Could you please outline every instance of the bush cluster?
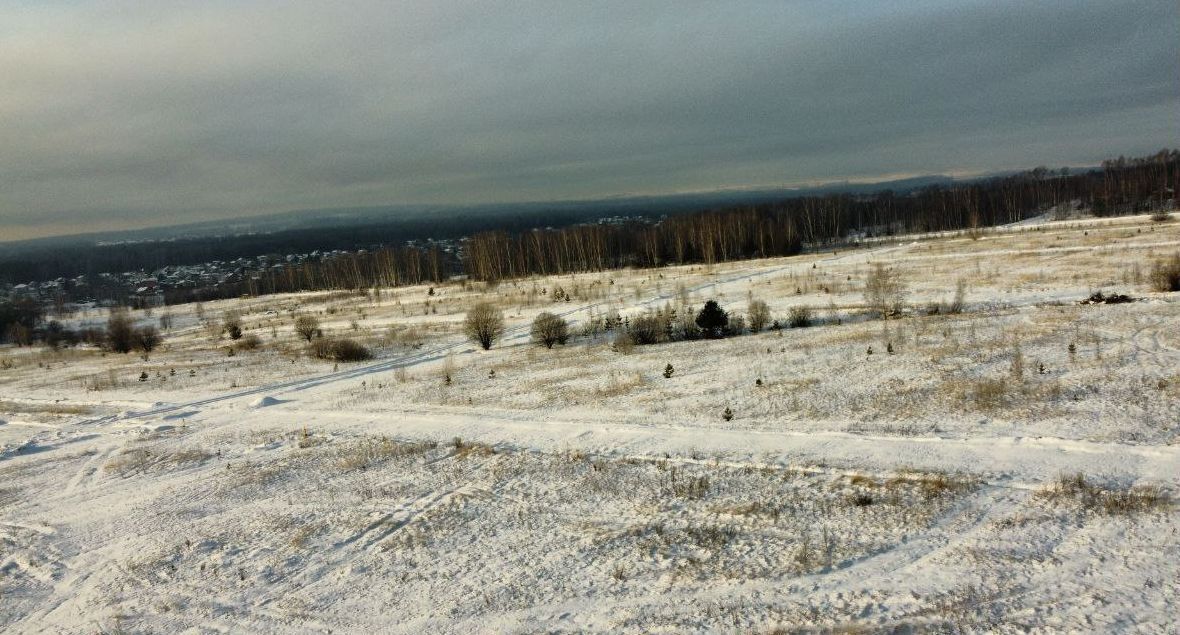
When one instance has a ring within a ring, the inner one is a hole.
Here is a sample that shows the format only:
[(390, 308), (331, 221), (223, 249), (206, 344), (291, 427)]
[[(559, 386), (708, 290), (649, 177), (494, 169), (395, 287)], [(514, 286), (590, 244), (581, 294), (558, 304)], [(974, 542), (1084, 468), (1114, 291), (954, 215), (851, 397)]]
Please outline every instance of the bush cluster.
[(335, 339), (322, 338), (314, 340), (309, 348), (312, 355), (319, 359), (338, 362), (349, 362), (364, 361), (372, 358), (372, 352), (363, 345), (351, 339)]

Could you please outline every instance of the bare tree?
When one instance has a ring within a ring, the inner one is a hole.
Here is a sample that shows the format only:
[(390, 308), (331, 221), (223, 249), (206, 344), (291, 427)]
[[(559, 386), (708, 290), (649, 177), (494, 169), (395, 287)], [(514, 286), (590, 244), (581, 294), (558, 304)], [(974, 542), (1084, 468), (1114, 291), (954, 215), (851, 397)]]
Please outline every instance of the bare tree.
[(764, 301), (758, 300), (754, 300), (749, 303), (748, 310), (749, 328), (751, 332), (758, 332), (762, 330), (770, 323), (771, 317), (770, 308)]
[(864, 296), (867, 306), (885, 318), (898, 314), (904, 308), (905, 300), (905, 285), (897, 271), (886, 267), (881, 263), (875, 263), (870, 271), (866, 280), (864, 291)]
[(493, 343), (503, 335), (504, 329), (504, 320), (502, 312), (490, 303), (482, 302), (474, 306), (467, 314), (464, 326), (464, 331), (471, 341), (478, 343), (484, 350), (489, 350)]
[(26, 326), (17, 322), (13, 322), (7, 326), (4, 335), (4, 339), (20, 346), (26, 346), (31, 344), (32, 340), (32, 330)]
[(134, 330), (131, 318), (125, 310), (113, 310), (109, 315), (106, 332), (107, 345), (112, 351), (120, 353), (127, 353), (131, 351), (135, 344)]
[(550, 349), (556, 344), (565, 344), (568, 339), (568, 323), (563, 318), (548, 312), (542, 312), (534, 319), (531, 330), (532, 340)]
[(294, 326), (295, 332), (301, 337), (309, 342), (316, 336), (319, 331), (320, 325), (319, 321), (313, 316), (309, 315), (300, 315), (295, 319)]

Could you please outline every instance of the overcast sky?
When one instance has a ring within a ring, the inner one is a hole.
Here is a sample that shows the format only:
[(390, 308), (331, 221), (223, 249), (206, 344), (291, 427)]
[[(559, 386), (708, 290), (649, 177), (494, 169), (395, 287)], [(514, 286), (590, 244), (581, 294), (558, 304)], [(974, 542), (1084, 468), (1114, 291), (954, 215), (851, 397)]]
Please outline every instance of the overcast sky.
[(1180, 2), (1160, 1), (983, 2), (691, 1), (333, 2), (16, 2), (0, 0), (0, 239), (182, 222), (307, 208), (408, 203), (467, 203), (584, 198), (936, 173), (975, 173), (1007, 168), (1092, 164), (1106, 157), (1180, 146)]

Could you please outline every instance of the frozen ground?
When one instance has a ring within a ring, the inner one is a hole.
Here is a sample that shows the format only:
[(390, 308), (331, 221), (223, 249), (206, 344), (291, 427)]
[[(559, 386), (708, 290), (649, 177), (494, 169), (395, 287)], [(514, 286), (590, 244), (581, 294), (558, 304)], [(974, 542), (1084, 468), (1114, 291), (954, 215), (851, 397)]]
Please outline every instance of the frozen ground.
[[(383, 289), (379, 294), (304, 294), (175, 307), (165, 346), (148, 360), (87, 350), (0, 349), (0, 623), (10, 632), (92, 632), (909, 631), (1175, 632), (1180, 603), (1180, 520), (1173, 503), (1180, 479), (1180, 296), (1150, 292), (1144, 278), (1153, 259), (1180, 250), (1180, 224), (1133, 219), (1040, 224), (969, 236), (914, 237), (855, 250), (749, 262), (552, 277), (498, 284)], [(780, 319), (795, 306), (811, 306), (820, 323), (813, 327), (614, 351), (608, 334), (582, 337), (549, 351), (527, 344), (527, 324), (541, 310), (563, 313), (577, 323), (613, 310), (630, 317), (652, 307), (697, 308), (710, 297), (741, 314), (751, 299), (766, 300)], [(317, 314), (330, 334), (348, 334), (375, 347), (376, 361), (335, 366), (308, 358), (291, 329), (293, 311)], [(884, 262), (902, 272), (914, 312), (886, 322), (865, 316), (861, 288), (870, 262)], [(509, 317), (510, 335), (491, 352), (474, 351), (458, 334), (464, 310), (480, 298), (499, 302)], [(231, 355), (215, 324), (232, 308), (263, 346)], [(959, 279), (967, 286), (967, 310), (959, 315), (923, 315), (926, 304), (950, 300)], [(1077, 305), (1094, 290), (1126, 292), (1140, 301), (1118, 305)], [(105, 321), (98, 313), (73, 317), (74, 323)]]

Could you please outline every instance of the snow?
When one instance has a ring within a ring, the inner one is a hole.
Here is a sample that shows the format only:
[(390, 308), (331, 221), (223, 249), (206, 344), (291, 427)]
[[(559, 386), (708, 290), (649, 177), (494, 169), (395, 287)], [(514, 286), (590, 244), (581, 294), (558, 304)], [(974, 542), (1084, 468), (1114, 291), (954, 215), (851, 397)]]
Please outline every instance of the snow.
[(253, 408), (263, 408), (273, 406), (284, 403), (287, 401), (271, 396), (267, 395), (251, 402), (250, 405)]
[[(1177, 250), (1180, 226), (1135, 217), (1101, 222), (1047, 222), (982, 235), (902, 237), (864, 249), (720, 265), (603, 272), (505, 283), (383, 289), (380, 299), (344, 294), (301, 294), (217, 302), (169, 309), (177, 325), (148, 360), (87, 350), (0, 349), (11, 366), (0, 379), (0, 620), (4, 632), (763, 632), (804, 630), (1174, 632), (1180, 601), (1180, 521), (1173, 502), (1180, 478), (1180, 296), (1150, 292), (1143, 279), (1151, 260)], [(811, 305), (822, 324), (718, 340), (669, 343), (614, 352), (605, 334), (548, 350), (527, 344), (528, 322), (544, 309), (583, 324), (589, 315), (701, 304), (709, 297), (740, 313), (750, 299), (763, 299), (780, 318), (793, 306)], [(315, 314), (329, 334), (354, 337), (377, 350), (374, 362), (336, 365), (309, 358), (290, 328), (294, 312)], [(914, 314), (885, 322), (864, 314), (860, 288), (869, 262), (885, 262), (905, 277)], [(1076, 473), (1110, 492), (1159, 487), (1168, 502), (1127, 513), (1106, 512), (1091, 499), (1047, 496), (1059, 476)], [(459, 333), (463, 312), (481, 298), (501, 304), (510, 330), (492, 351), (476, 351)], [(220, 313), (231, 308), (265, 343), (262, 351), (236, 351), (215, 332)], [(948, 301), (959, 279), (968, 285), (963, 315), (921, 315), (927, 303)], [(1141, 300), (1123, 305), (1077, 305), (1094, 290), (1125, 292)], [(576, 299), (554, 305), (548, 292), (559, 284)]]

